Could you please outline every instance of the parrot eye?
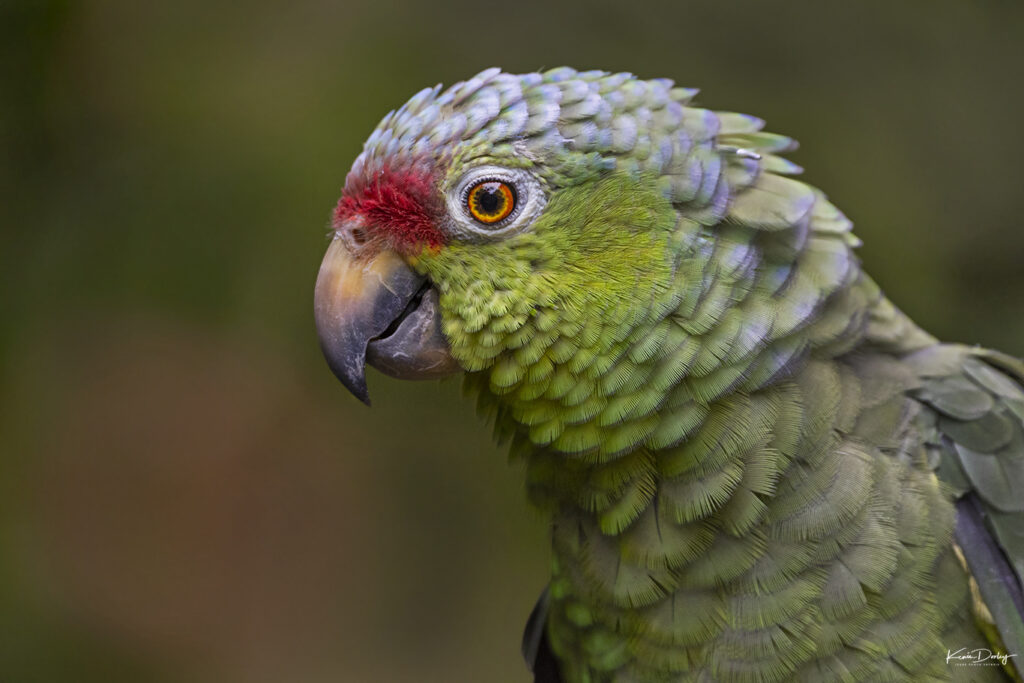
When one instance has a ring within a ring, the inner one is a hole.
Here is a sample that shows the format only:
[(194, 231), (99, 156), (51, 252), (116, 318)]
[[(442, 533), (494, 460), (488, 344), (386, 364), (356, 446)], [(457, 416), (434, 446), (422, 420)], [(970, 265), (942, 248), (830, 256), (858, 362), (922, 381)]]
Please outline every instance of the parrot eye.
[(519, 231), (531, 223), (542, 211), (546, 203), (545, 194), (537, 178), (524, 169), (511, 169), (490, 165), (470, 168), (456, 181), (447, 194), (448, 228), (469, 240), (492, 239), (500, 238)]
[(484, 180), (476, 183), (469, 188), (467, 194), (467, 207), (473, 218), (486, 225), (491, 225), (506, 219), (513, 211), (516, 204), (516, 193), (514, 187), (499, 180)]

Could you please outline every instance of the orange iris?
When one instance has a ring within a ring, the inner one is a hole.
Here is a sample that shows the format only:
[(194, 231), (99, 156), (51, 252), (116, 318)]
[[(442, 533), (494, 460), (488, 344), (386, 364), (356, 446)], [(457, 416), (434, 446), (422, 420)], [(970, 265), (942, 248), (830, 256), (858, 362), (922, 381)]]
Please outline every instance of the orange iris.
[(470, 214), (478, 221), (485, 224), (493, 224), (499, 222), (509, 216), (515, 208), (516, 197), (513, 188), (504, 182), (493, 180), (486, 180), (472, 186), (467, 195), (467, 204)]

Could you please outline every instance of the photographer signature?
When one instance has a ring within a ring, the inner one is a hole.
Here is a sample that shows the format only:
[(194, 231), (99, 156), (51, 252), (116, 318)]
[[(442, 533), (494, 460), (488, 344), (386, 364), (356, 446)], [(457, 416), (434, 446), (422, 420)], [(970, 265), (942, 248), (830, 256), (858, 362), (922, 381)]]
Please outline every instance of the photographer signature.
[(998, 660), (1002, 666), (1006, 666), (1009, 659), (1018, 655), (994, 652), (985, 648), (978, 648), (971, 650), (967, 650), (967, 648), (961, 648), (956, 651), (947, 650), (946, 664), (954, 661), (961, 662), (968, 662), (971, 664), (980, 664), (992, 660)]

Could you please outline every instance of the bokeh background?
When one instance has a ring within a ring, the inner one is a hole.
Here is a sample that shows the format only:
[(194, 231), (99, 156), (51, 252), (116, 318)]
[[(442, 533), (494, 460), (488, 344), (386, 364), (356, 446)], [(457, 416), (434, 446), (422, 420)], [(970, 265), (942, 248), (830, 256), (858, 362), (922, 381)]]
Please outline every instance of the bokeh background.
[(757, 114), (804, 144), (792, 157), (855, 220), (868, 267), (896, 301), (928, 329), (944, 337), (1024, 353), (1024, 134), (1024, 4), (1009, 1), (827, 2), (604, 1), (256, 2), (0, 1), (0, 654), (0, 682), (528, 681), (517, 650), (522, 624), (544, 580), (547, 558), (544, 523), (526, 508), (519, 471), (510, 469), (454, 383), (403, 384), (372, 375), (372, 411), (344, 393), (319, 357), (310, 303), (329, 214), (348, 166), (378, 118), (423, 86), (460, 80), (494, 64), (514, 72), (561, 65), (631, 71), (704, 88), (700, 103)]

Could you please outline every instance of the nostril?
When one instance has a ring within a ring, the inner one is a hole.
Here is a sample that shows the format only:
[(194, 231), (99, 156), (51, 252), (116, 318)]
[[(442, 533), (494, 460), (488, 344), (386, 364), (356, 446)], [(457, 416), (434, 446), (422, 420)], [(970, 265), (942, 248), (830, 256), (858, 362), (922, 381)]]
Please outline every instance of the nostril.
[(338, 222), (335, 226), (337, 236), (344, 240), (350, 249), (357, 250), (361, 250), (369, 244), (372, 240), (372, 234), (367, 229), (361, 217), (357, 217)]

